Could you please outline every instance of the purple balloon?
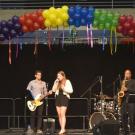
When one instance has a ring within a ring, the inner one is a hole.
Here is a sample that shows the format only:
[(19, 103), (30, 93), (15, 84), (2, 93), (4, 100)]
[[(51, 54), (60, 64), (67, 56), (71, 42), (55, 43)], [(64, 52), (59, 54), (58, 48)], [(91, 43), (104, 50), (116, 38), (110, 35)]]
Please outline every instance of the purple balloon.
[(17, 37), (16, 36), (17, 34), (15, 30), (13, 28), (10, 32), (10, 34), (11, 38)]
[(14, 25), (12, 21), (13, 20), (8, 20), (7, 25), (7, 26), (9, 29), (13, 29)]
[(5, 27), (6, 27), (7, 23), (8, 22), (4, 20), (0, 22), (2, 23), (1, 24), (2, 28)]
[(4, 34), (0, 34), (0, 41), (4, 41), (5, 39), (5, 38)]
[(2, 33), (5, 35), (9, 35), (9, 29), (7, 27), (3, 27), (5, 28), (2, 28)]
[(24, 33), (21, 31), (18, 33), (17, 32), (18, 36), (23, 36)]
[(14, 23), (18, 23), (19, 21), (19, 17), (18, 16), (14, 16), (13, 15), (12, 20)]
[(22, 29), (21, 24), (17, 23), (14, 25), (14, 29), (18, 32), (19, 31), (21, 31), (21, 27)]

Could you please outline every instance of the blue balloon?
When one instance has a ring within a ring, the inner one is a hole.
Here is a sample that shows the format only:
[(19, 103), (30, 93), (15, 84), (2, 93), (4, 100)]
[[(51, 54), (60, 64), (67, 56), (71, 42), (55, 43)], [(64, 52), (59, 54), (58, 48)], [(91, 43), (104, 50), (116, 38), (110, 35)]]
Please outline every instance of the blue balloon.
[(80, 19), (81, 17), (81, 15), (79, 13), (75, 13), (74, 18), (75, 19)]
[(86, 18), (87, 20), (87, 24), (91, 24), (93, 21), (93, 15), (92, 17), (89, 13)]
[(77, 21), (76, 19), (75, 24), (76, 27), (80, 27), (81, 25), (81, 23), (78, 19)]
[(3, 20), (2, 22), (1, 20), (1, 26), (2, 28), (7, 26), (7, 21)]
[(70, 26), (71, 25), (74, 25), (74, 19), (73, 18), (69, 18), (68, 22)]
[(93, 7), (90, 7), (89, 6), (88, 11), (90, 14), (94, 14), (95, 10)]
[(19, 21), (19, 17), (18, 16), (14, 16), (13, 15), (12, 20), (14, 23), (18, 23)]
[(70, 17), (73, 17), (75, 13), (75, 11), (74, 7), (70, 7), (68, 11)]
[(14, 25), (12, 21), (13, 20), (8, 20), (7, 25), (7, 26), (9, 29), (13, 29)]
[(87, 8), (83, 8), (81, 11), (81, 15), (82, 17), (86, 17), (88, 13), (88, 12)]
[(77, 5), (76, 7), (75, 5), (75, 12), (77, 13), (81, 13), (81, 8), (82, 10), (81, 6)]
[(82, 26), (86, 26), (87, 23), (85, 19), (82, 18), (81, 20), (81, 24)]
[(0, 34), (0, 41), (4, 41), (5, 39), (5, 38), (4, 34)]

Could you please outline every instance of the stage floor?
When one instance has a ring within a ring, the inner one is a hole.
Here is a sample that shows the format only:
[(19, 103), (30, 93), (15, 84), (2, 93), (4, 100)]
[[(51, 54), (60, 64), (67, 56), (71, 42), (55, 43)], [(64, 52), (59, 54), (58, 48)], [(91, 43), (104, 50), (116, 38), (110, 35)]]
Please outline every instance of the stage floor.
[[(40, 134), (35, 134), (37, 133), (33, 134), (29, 134), (25, 132), (22, 130), (14, 130), (4, 129), (6, 130), (2, 129), (4, 130), (0, 130), (0, 135), (42, 135)], [(81, 130), (71, 129), (73, 130), (67, 130), (67, 133), (63, 135), (93, 135), (93, 133), (88, 133), (87, 131)], [(56, 133), (52, 134), (48, 133), (44, 133), (43, 135), (58, 135), (57, 131)], [(128, 135), (135, 135), (135, 133), (131, 133)], [(120, 134), (118, 135), (122, 135), (124, 134)]]

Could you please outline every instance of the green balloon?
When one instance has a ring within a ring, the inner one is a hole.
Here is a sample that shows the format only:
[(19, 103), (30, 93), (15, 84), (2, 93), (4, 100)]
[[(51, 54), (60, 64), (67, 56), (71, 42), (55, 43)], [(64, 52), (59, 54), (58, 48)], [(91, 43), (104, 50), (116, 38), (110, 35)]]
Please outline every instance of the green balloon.
[(98, 9), (96, 9), (94, 13), (94, 17), (97, 18), (101, 15), (101, 11)]
[(113, 18), (113, 14), (112, 13), (108, 13), (107, 15), (107, 19), (110, 20), (114, 19)]
[(94, 26), (95, 28), (98, 27), (98, 21), (96, 20), (94, 20), (93, 24), (93, 28)]
[(105, 9), (101, 10), (102, 15), (107, 15), (107, 10), (103, 10)]
[(101, 23), (105, 23), (106, 21), (106, 16), (102, 16), (104, 15), (100, 16), (99, 21)]
[(114, 13), (114, 18), (117, 18), (118, 19), (120, 15), (119, 13)]
[(101, 30), (105, 29), (104, 28), (104, 24), (100, 23), (102, 24), (99, 24), (98, 28)]
[(113, 19), (112, 21), (112, 25), (115, 26), (117, 26), (118, 22), (118, 19)]
[(111, 29), (111, 25), (108, 21), (106, 24), (105, 22), (105, 29), (110, 30)]

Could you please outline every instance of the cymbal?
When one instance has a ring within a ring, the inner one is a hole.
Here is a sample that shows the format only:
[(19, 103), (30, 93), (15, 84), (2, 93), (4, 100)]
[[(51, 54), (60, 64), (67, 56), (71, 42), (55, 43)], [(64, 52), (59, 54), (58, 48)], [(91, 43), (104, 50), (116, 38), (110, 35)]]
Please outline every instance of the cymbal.
[(109, 100), (113, 99), (113, 98), (107, 95), (94, 95), (98, 98), (103, 99), (111, 99)]

